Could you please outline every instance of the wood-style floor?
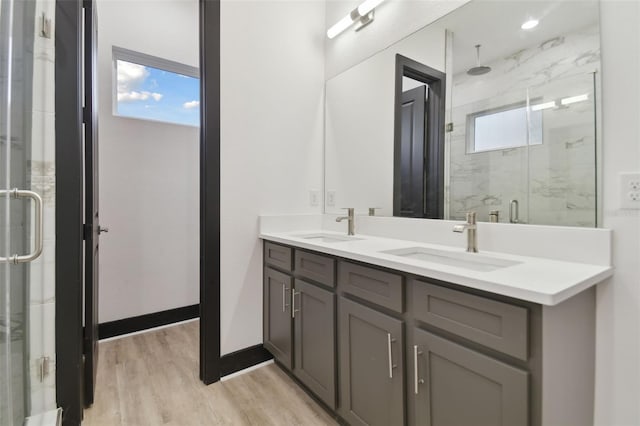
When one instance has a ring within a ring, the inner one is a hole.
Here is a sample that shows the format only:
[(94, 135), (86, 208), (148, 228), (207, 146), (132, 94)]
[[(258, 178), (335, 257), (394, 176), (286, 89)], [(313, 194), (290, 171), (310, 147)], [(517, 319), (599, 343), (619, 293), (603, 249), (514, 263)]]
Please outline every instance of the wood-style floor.
[(183, 426), (228, 425), (333, 425), (337, 424), (279, 368), (272, 364), (233, 378), (207, 386), (201, 383), (198, 377), (198, 322), (195, 321), (146, 333), (100, 343), (95, 402), (91, 408), (85, 411), (84, 426), (155, 426), (160, 425)]

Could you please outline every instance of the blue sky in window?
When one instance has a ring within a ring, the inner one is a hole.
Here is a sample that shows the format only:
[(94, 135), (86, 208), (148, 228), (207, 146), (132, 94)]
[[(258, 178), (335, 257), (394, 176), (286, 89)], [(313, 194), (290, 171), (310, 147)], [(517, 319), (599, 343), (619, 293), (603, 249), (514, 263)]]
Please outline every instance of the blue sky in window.
[(187, 125), (198, 126), (200, 120), (199, 79), (163, 70), (119, 60), (117, 60), (117, 114), (123, 116), (147, 119)]

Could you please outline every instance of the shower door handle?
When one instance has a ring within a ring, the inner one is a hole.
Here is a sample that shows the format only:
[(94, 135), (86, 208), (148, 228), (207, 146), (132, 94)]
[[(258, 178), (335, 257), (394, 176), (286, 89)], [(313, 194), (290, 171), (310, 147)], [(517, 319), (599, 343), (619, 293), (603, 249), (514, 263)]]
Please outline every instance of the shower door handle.
[(0, 257), (0, 263), (7, 263), (18, 264), (31, 262), (39, 257), (43, 250), (43, 205), (42, 198), (36, 193), (32, 191), (13, 189), (11, 190), (0, 190), (0, 198), (9, 196), (10, 199), (29, 199), (33, 200), (35, 209), (35, 245), (34, 249), (30, 254), (22, 255), (15, 254), (8, 257)]

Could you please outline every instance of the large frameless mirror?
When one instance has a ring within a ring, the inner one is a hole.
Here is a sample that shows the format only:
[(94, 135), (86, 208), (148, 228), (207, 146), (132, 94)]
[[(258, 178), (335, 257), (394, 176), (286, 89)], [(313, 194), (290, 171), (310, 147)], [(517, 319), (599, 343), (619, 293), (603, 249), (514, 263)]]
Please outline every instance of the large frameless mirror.
[[(481, 221), (596, 227), (598, 215), (598, 135), (600, 52), (599, 33), (599, 5), (597, 1), (550, 2), (544, 1), (499, 2), (474, 0), (327, 81), (326, 89), (325, 187), (328, 194), (325, 212), (337, 213), (341, 207), (352, 206), (361, 214), (376, 206), (378, 215), (427, 218), (464, 219), (466, 211), (475, 211)], [(418, 68), (440, 73), (446, 85), (443, 116), (438, 116), (430, 96), (440, 93), (428, 79), (406, 74), (398, 64), (398, 57)], [(443, 131), (440, 143), (435, 130)]]

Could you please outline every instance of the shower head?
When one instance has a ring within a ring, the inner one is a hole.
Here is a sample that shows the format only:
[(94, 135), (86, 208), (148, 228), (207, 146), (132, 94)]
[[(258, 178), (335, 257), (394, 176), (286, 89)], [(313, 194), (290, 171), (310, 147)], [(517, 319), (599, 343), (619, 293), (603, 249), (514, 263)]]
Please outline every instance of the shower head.
[(480, 65), (480, 49), (481, 45), (476, 45), (477, 55), (477, 65), (474, 67), (470, 68), (467, 72), (467, 74), (473, 76), (477, 76), (489, 73), (491, 71), (491, 67), (485, 66)]

